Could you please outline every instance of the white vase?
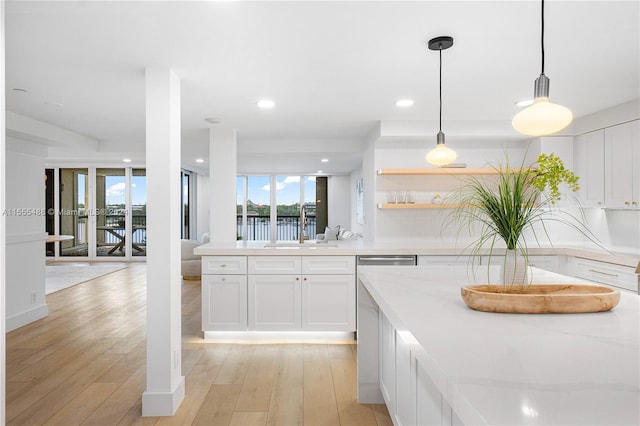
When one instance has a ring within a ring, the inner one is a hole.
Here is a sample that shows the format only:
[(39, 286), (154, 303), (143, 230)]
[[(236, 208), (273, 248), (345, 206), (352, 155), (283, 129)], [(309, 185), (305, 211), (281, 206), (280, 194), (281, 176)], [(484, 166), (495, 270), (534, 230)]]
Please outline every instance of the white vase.
[(507, 249), (505, 255), (501, 273), (502, 283), (507, 285), (518, 284), (527, 284), (528, 282), (527, 264), (526, 259), (519, 251), (520, 250)]

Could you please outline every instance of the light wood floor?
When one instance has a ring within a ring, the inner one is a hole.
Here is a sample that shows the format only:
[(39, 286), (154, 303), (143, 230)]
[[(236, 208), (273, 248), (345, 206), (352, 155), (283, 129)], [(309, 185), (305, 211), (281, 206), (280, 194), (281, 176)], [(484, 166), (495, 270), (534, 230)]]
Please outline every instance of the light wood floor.
[(390, 425), (391, 421), (385, 405), (361, 405), (356, 402), (356, 345), (299, 344), (274, 344), (252, 345), (203, 343), (200, 330), (200, 281), (184, 281), (182, 295), (183, 323), (183, 373), (186, 378), (186, 397), (174, 417), (141, 417), (141, 395), (145, 388), (145, 309), (146, 264), (134, 264), (128, 268), (47, 296), (50, 312), (49, 317), (7, 334), (6, 399), (8, 425), (104, 425), (127, 424), (194, 425)]

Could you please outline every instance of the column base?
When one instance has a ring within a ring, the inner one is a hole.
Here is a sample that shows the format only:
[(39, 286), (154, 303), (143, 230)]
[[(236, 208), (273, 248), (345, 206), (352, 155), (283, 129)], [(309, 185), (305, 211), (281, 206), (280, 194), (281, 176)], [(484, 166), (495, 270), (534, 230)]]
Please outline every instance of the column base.
[(142, 416), (173, 416), (183, 400), (185, 395), (185, 380), (184, 376), (181, 376), (178, 383), (172, 392), (152, 392), (144, 391), (142, 397)]

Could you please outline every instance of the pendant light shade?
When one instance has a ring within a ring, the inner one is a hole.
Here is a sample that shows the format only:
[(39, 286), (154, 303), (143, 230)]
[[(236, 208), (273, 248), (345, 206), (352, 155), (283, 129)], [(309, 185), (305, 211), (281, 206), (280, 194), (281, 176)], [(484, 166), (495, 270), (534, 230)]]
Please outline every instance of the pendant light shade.
[(545, 58), (544, 45), (544, 0), (541, 0), (541, 30), (542, 69), (540, 76), (535, 80), (534, 89), (534, 103), (521, 111), (513, 118), (512, 125), (515, 130), (523, 134), (531, 136), (542, 136), (555, 133), (563, 129), (569, 125), (573, 118), (572, 112), (567, 108), (561, 105), (553, 103), (549, 101), (549, 80), (544, 73)]
[[(431, 164), (438, 166), (444, 166), (452, 163), (456, 160), (457, 156), (456, 152), (452, 149), (446, 146), (444, 142), (444, 134), (440, 131), (437, 136), (438, 141), (436, 147), (430, 151), (426, 156), (426, 161)], [(442, 142), (439, 141), (442, 139)]]
[(456, 160), (457, 156), (456, 152), (445, 145), (445, 136), (442, 130), (442, 50), (446, 50), (453, 45), (453, 38), (448, 36), (442, 36), (431, 39), (428, 43), (429, 50), (438, 50), (440, 55), (439, 94), (439, 131), (437, 135), (437, 144), (435, 148), (428, 152), (425, 158), (428, 163), (438, 166), (444, 166), (452, 163)]

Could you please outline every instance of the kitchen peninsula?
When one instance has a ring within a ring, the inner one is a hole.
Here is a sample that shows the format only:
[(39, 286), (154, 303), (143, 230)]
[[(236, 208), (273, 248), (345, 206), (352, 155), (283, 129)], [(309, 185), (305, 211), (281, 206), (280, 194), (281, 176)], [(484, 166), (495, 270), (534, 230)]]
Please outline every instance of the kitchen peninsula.
[[(210, 243), (196, 248), (194, 253), (202, 256), (202, 328), (207, 339), (263, 338), (278, 332), (331, 332), (336, 339), (351, 339), (356, 329), (356, 257), (366, 255), (416, 255), (418, 266), (447, 266), (456, 270), (467, 271), (468, 253), (454, 247), (443, 247), (443, 244), (374, 242), (358, 241), (337, 241), (333, 244), (297, 243), (293, 242), (271, 243), (254, 241), (226, 243)], [(583, 248), (530, 248), (530, 261), (537, 267), (616, 287), (626, 292), (638, 294), (639, 279), (636, 270), (640, 258), (640, 254), (611, 253)], [(492, 258), (486, 253), (479, 259), (484, 263), (499, 264), (502, 258), (497, 251)]]
[[(639, 297), (622, 291), (620, 303), (610, 312), (590, 314), (552, 314), (532, 315), (484, 313), (467, 309), (460, 297), (460, 287), (469, 282), (465, 271), (439, 267), (368, 267), (359, 272), (358, 303), (358, 399), (363, 404), (385, 401), (395, 424), (640, 424), (639, 323)], [(577, 283), (581, 280), (535, 269), (536, 282)]]

